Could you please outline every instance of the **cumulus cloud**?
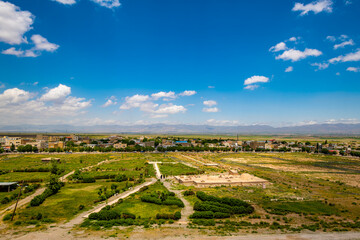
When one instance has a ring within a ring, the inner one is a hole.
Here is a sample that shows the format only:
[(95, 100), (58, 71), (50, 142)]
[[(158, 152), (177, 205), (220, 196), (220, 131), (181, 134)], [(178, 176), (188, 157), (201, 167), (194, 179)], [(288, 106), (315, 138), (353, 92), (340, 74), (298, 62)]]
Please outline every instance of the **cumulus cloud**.
[(53, 52), (59, 48), (59, 45), (52, 43), (48, 42), (48, 40), (40, 35), (36, 34), (31, 37), (31, 39), (35, 46), (32, 48), (25, 51), (18, 49), (20, 50), (15, 49), (15, 47), (12, 47), (8, 49), (2, 51), (2, 54), (11, 55), (13, 55), (19, 57), (35, 57), (40, 56), (40, 55), (42, 51)]
[(106, 103), (101, 106), (104, 107), (108, 107), (112, 105), (116, 105), (118, 103), (116, 102), (117, 100), (115, 96), (112, 96), (105, 102)]
[(137, 94), (130, 97), (126, 97), (125, 99), (125, 103), (120, 106), (120, 109), (126, 110), (128, 109), (140, 107), (141, 103), (142, 103), (150, 99), (151, 98), (147, 95), (141, 95)]
[(329, 67), (329, 63), (312, 63), (311, 66), (316, 66), (317, 68), (317, 70), (321, 70), (325, 69)]
[(294, 42), (298, 40), (297, 39), (296, 37), (292, 37), (287, 40), (292, 41)]
[(1, 95), (0, 93), (0, 106), (8, 106), (12, 104), (16, 104), (27, 101), (31, 96), (29, 92), (16, 88), (12, 88), (14, 89), (9, 89), (5, 90)]
[(336, 37), (332, 36), (327, 36), (326, 39), (332, 42), (335, 42), (336, 41)]
[(203, 108), (202, 111), (205, 112), (210, 113), (214, 113), (219, 112), (219, 109), (217, 107), (213, 107), (211, 108)]
[(118, 1), (120, 0), (91, 0), (94, 2), (100, 5), (101, 6), (111, 9), (117, 7), (118, 7), (122, 4)]
[(293, 62), (301, 60), (306, 58), (310, 56), (312, 56), (316, 57), (322, 55), (322, 52), (316, 49), (310, 49), (306, 48), (304, 51), (296, 50), (297, 49), (292, 49), (285, 51), (280, 55), (276, 56), (275, 59), (290, 60)]
[(295, 3), (294, 8), (293, 6), (292, 11), (298, 11), (302, 12), (299, 14), (302, 16), (307, 14), (310, 12), (314, 12), (312, 13), (317, 14), (324, 11), (325, 12), (331, 13), (332, 11), (332, 7), (333, 3), (332, 0), (319, 0), (307, 4), (305, 5), (302, 3)]
[(243, 88), (249, 90), (254, 90), (258, 88), (260, 86), (255, 84), (253, 85), (248, 85)]
[(360, 72), (360, 67), (348, 67), (346, 70), (348, 71), (355, 72)]
[(276, 45), (271, 47), (269, 50), (269, 51), (274, 52), (283, 51), (281, 50), (286, 50), (287, 48), (285, 43), (283, 42), (281, 42), (277, 44)]
[(197, 92), (193, 90), (187, 90), (179, 94), (181, 96), (191, 96), (196, 94)]
[[(36, 94), (18, 88), (6, 89), (3, 93), (0, 93), (0, 124), (23, 124), (24, 122), (28, 124), (41, 124), (64, 123), (68, 122), (70, 116), (74, 116), (83, 113), (83, 110), (91, 105), (91, 100), (87, 101), (86, 99), (72, 96), (67, 96), (62, 98), (58, 98), (57, 101), (47, 101), (47, 99), (42, 97), (36, 98)], [(48, 94), (51, 90), (47, 93), (49, 98), (51, 94)], [(52, 91), (53, 96), (57, 94)], [(55, 97), (51, 98), (55, 100)]]
[(217, 105), (217, 102), (213, 100), (205, 100), (207, 101), (203, 101), (203, 103), (204, 105), (209, 107)]
[(345, 41), (339, 44), (335, 44), (334, 47), (335, 50), (339, 48), (344, 48), (346, 46), (351, 46), (355, 44), (353, 40), (351, 39), (347, 41)]
[(32, 28), (31, 26), (33, 23), (34, 16), (30, 12), (26, 11), (22, 11), (19, 7), (13, 4), (8, 2), (0, 1), (0, 41), (5, 43), (12, 44), (17, 44), (26, 43), (26, 39), (23, 35)]
[(35, 45), (35, 50), (44, 51), (53, 52), (59, 48), (59, 45), (52, 43), (48, 42), (48, 40), (40, 35), (38, 34), (34, 34), (36, 35), (32, 35), (31, 39)]
[(58, 2), (65, 5), (71, 5), (76, 3), (76, 1), (74, 0), (52, 0)]
[(155, 93), (150, 96), (155, 100), (157, 100), (161, 98), (171, 99), (175, 99), (176, 97), (175, 92), (171, 91), (167, 92), (160, 91), (162, 92)]
[(8, 49), (2, 51), (2, 54), (9, 55), (13, 55), (19, 57), (24, 55), (24, 51), (20, 50), (16, 50), (15, 47), (12, 47)]
[(5, 84), (1, 82), (0, 83), (0, 88), (5, 88)]
[(286, 72), (292, 72), (293, 70), (293, 68), (294, 67), (290, 66), (286, 68), (285, 71)]
[(239, 125), (239, 122), (235, 120), (222, 120), (210, 119), (206, 121), (206, 124), (216, 126), (234, 126)]
[(71, 94), (71, 88), (65, 85), (61, 84), (58, 85), (60, 86), (51, 89), (45, 94), (40, 98), (40, 100), (45, 101), (57, 101), (65, 99), (65, 97), (66, 97)]
[(356, 52), (345, 54), (347, 55), (341, 55), (337, 57), (333, 58), (329, 60), (330, 63), (343, 62), (360, 61), (360, 50), (359, 48)]
[(127, 96), (124, 103), (119, 108), (123, 110), (128, 110), (134, 108), (139, 108), (140, 111), (150, 114), (150, 117), (154, 118), (165, 117), (169, 114), (174, 114), (184, 112), (188, 109), (181, 105), (176, 105), (171, 103), (169, 104), (159, 104), (152, 102), (158, 100), (165, 98), (173, 97), (175, 98), (176, 96), (174, 92), (159, 92), (151, 95), (151, 97), (148, 95), (141, 95), (137, 94), (132, 96)]
[(184, 107), (180, 105), (176, 105), (169, 103), (171, 104), (164, 104), (160, 105), (158, 109), (154, 111), (155, 113), (162, 114), (174, 114), (182, 112), (185, 112), (187, 109)]
[(269, 80), (269, 78), (264, 76), (255, 76), (257, 75), (253, 76), (249, 78), (248, 78), (244, 81), (244, 85), (248, 85), (256, 83), (267, 83)]

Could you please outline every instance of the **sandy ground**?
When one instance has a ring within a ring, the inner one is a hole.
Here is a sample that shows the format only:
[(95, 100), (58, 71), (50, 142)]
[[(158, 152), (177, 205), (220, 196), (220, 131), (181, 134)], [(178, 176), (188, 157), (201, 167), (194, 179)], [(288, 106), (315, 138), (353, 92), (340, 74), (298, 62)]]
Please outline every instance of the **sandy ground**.
[(270, 168), (276, 170), (286, 171), (293, 172), (318, 172), (329, 173), (333, 172), (335, 173), (339, 173), (339, 171), (337, 170), (332, 170), (324, 168), (309, 166), (303, 166), (299, 165), (295, 166), (283, 165), (263, 164), (251, 164), (249, 165), (256, 166), (265, 167)]

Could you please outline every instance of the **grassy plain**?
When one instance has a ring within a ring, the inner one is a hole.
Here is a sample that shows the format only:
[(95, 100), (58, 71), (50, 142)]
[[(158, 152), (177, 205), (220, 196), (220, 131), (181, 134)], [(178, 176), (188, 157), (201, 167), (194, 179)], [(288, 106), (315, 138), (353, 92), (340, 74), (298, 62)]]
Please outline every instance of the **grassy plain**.
[[(353, 229), (353, 224), (359, 222), (360, 210), (360, 158), (301, 153), (263, 153), (247, 152), (243, 153), (118, 153), (92, 154), (55, 154), (50, 156), (59, 157), (63, 160), (60, 166), (64, 168), (66, 172), (88, 166), (96, 165), (83, 173), (92, 176), (98, 176), (106, 174), (123, 174), (138, 177), (142, 173), (148, 172), (148, 176), (155, 176), (153, 166), (146, 163), (150, 161), (165, 162), (159, 166), (162, 173), (168, 175), (185, 174), (190, 171), (194, 173), (205, 170), (205, 174), (223, 172), (233, 169), (251, 174), (266, 179), (271, 183), (264, 188), (252, 186), (246, 187), (231, 187), (227, 186), (208, 188), (194, 188), (176, 184), (175, 189), (191, 189), (195, 191), (201, 190), (213, 196), (232, 197), (245, 200), (255, 207), (255, 213), (251, 215), (231, 217), (228, 223), (218, 221), (215, 226), (205, 227), (206, 233), (217, 234), (252, 231), (264, 233), (280, 231), (277, 224), (290, 227), (281, 229), (286, 232), (291, 228), (298, 230), (306, 229), (326, 231), (349, 231)], [(97, 191), (102, 186), (110, 187), (111, 183), (98, 179), (96, 183), (84, 183), (74, 184), (68, 183), (56, 194), (46, 199), (44, 203), (38, 207), (20, 209), (17, 219), (27, 223), (32, 223), (36, 224), (44, 220), (31, 219), (41, 213), (43, 219), (58, 222), (70, 219), (80, 212), (91, 208), (98, 197)], [(173, 213), (181, 208), (174, 206), (165, 206), (141, 202), (140, 197), (148, 191), (163, 191), (163, 186), (156, 184), (145, 191), (134, 194), (115, 207), (121, 211), (131, 213), (142, 218), (153, 219), (157, 213)], [(0, 157), (0, 170), (8, 170), (41, 167), (48, 166), (39, 159), (50, 155), (35, 154), (31, 155), (10, 155)], [(19, 181), (37, 176), (46, 177), (46, 173), (38, 173), (10, 172), (0, 176), (4, 181), (15, 179)], [(187, 196), (186, 199), (193, 205), (197, 200), (196, 196)], [(207, 167), (202, 164), (207, 162), (218, 163), (219, 167)], [(105, 160), (110, 160), (100, 165), (96, 164)], [(79, 210), (79, 205), (84, 205), (84, 210)], [(1, 198), (8, 193), (0, 193)], [(259, 227), (260, 222), (267, 223)], [(175, 165), (169, 162), (180, 162)]]

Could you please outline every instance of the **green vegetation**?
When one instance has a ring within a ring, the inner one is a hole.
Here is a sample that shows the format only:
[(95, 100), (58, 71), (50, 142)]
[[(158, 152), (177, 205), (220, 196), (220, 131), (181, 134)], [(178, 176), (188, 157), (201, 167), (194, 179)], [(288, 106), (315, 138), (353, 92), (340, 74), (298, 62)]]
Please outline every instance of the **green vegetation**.
[(169, 163), (170, 164), (164, 163), (162, 164), (158, 164), (159, 167), (162, 174), (165, 175), (193, 175), (203, 173), (203, 171), (200, 171), (196, 169), (185, 165), (180, 163), (175, 164)]
[(251, 214), (255, 209), (249, 204), (245, 202), (235, 198), (229, 198), (227, 197), (221, 198), (205, 194), (204, 192), (198, 191), (196, 194), (197, 198), (201, 200), (201, 202), (195, 202), (194, 207), (195, 212), (189, 218), (200, 219), (227, 218), (234, 214), (243, 214), (241, 215)]
[(267, 212), (278, 215), (285, 215), (289, 213), (305, 214), (318, 215), (325, 215), (329, 216), (339, 214), (340, 211), (334, 206), (318, 201), (298, 201), (296, 202), (270, 202), (263, 205)]

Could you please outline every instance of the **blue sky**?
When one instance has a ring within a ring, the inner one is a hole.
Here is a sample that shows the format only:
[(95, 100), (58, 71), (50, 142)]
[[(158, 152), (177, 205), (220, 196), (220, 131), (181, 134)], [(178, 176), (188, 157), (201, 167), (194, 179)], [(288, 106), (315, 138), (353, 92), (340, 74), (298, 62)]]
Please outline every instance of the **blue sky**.
[(171, 123), (230, 125), (268, 124), (274, 126), (282, 126), (330, 122), (356, 123), (360, 121), (360, 28), (360, 0), (283, 1), (163, 0), (152, 1), (114, 0), (14, 0), (0, 1), (0, 121), (0, 125), (27, 124), (63, 124), (86, 125), (104, 124)]

